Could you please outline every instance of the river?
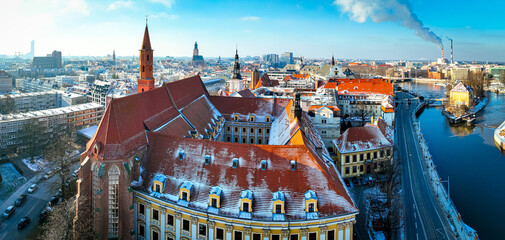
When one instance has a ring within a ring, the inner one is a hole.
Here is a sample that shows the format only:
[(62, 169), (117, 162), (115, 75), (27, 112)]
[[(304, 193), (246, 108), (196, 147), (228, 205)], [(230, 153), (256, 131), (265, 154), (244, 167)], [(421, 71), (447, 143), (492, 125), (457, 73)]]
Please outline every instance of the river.
[[(427, 108), (420, 117), (421, 128), (427, 142), (440, 176), (445, 180), (450, 177), (450, 195), (464, 222), (478, 232), (480, 239), (502, 239), (505, 232), (505, 157), (494, 144), (493, 135), (494, 131), (505, 119), (505, 94), (498, 95), (488, 92), (489, 104), (477, 117), (475, 126), (469, 127), (465, 125), (450, 126), (441, 112), (442, 108)], [(438, 98), (444, 95), (445, 88), (433, 84), (405, 83), (400, 85), (405, 88), (409, 88), (427, 98)]]

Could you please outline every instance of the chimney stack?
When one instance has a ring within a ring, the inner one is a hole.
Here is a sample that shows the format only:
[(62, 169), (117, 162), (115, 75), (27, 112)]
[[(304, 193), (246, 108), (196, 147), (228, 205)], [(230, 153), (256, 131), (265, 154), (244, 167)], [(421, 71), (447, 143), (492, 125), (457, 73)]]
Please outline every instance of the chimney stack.
[(453, 41), (451, 38), (451, 64), (453, 64)]

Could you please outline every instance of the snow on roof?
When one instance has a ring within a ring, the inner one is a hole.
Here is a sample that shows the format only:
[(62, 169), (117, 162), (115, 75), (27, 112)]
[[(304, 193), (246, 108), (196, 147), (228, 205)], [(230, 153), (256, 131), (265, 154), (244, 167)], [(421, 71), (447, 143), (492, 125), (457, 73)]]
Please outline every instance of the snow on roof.
[(386, 147), (391, 147), (393, 144), (393, 132), (391, 128), (380, 118), (375, 125), (368, 124), (362, 127), (353, 127), (348, 129), (337, 139), (333, 140), (333, 142), (337, 148), (340, 153), (347, 153), (364, 151), (376, 149), (380, 149)]
[(93, 126), (79, 130), (78, 131), (80, 134), (89, 139), (91, 139), (94, 135), (98, 127), (98, 125), (94, 125), (96, 126)]

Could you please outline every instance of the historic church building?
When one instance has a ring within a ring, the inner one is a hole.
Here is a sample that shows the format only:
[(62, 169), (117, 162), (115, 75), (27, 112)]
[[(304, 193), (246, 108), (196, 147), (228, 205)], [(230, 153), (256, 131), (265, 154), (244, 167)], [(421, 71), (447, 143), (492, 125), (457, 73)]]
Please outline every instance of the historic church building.
[(140, 77), (138, 81), (138, 94), (111, 100), (94, 136), (87, 144), (87, 149), (82, 155), (77, 185), (76, 218), (92, 218), (93, 235), (98, 239), (158, 239), (275, 240), (323, 240), (352, 239), (352, 230), (358, 210), (343, 183), (342, 179), (307, 114), (301, 110), (298, 93), (294, 100), (270, 98), (245, 98), (210, 96), (199, 76), (164, 84), (160, 87), (154, 88), (152, 51), (147, 25), (140, 53)]

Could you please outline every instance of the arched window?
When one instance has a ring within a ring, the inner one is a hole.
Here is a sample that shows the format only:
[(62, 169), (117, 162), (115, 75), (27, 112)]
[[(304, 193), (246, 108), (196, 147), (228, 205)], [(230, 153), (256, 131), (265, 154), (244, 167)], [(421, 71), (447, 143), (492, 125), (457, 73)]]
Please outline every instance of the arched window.
[[(98, 164), (95, 162), (94, 162), (91, 167), (92, 173), (92, 209), (94, 210), (98, 207), (96, 204), (97, 200), (97, 196), (99, 193), (99, 189), (98, 185), (99, 175), (98, 177), (99, 168)], [(95, 219), (99, 216), (97, 216), (98, 212), (97, 211), (93, 211)]]
[(149, 61), (149, 54), (147, 54), (147, 61)]
[(118, 191), (119, 185), (119, 178), (120, 172), (117, 166), (113, 166), (108, 170), (109, 190), (108, 195), (109, 199), (108, 204), (108, 214), (109, 212), (108, 221), (108, 238), (118, 238), (118, 222), (119, 212), (118, 214), (119, 206), (119, 195)]
[(145, 67), (146, 66), (142, 65), (142, 72), (145, 72)]

